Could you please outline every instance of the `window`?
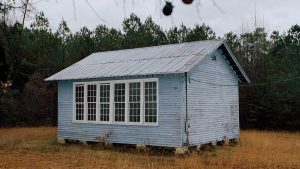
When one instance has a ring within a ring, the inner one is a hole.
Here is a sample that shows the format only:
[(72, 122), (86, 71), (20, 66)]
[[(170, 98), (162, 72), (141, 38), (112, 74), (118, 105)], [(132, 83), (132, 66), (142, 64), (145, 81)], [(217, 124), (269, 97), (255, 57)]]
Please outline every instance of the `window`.
[(95, 123), (112, 124), (116, 123), (120, 124), (143, 125), (158, 125), (158, 82), (156, 78), (147, 79), (121, 80), (108, 81), (78, 82), (74, 82), (74, 114), (73, 118), (74, 122), (82, 122), (86, 123), (91, 122)]
[(157, 121), (157, 86), (156, 82), (145, 82), (145, 86), (144, 90), (145, 94), (145, 122), (154, 123)]
[(96, 121), (96, 95), (97, 91), (96, 90), (97, 86), (94, 84), (92, 85), (87, 85), (87, 97), (88, 117), (88, 121)]
[(78, 120), (84, 120), (84, 85), (76, 85), (75, 90), (75, 119)]
[(99, 93), (100, 99), (100, 106), (99, 104), (100, 112), (100, 121), (106, 121), (106, 122), (110, 120), (109, 118), (110, 112), (110, 84), (100, 84), (100, 95)]
[(137, 82), (133, 83), (129, 83), (129, 122), (140, 122), (140, 110), (141, 102), (140, 104), (141, 99), (140, 94), (140, 82)]
[(113, 119), (117, 122), (124, 122), (125, 120), (125, 83), (117, 83), (115, 84), (114, 95), (115, 95), (114, 99), (115, 119)]

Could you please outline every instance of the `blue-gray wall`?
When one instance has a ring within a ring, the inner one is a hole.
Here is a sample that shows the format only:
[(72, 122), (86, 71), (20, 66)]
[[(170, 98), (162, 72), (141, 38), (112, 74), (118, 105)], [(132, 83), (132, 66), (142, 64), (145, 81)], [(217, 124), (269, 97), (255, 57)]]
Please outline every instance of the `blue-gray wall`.
[[(234, 86), (234, 85), (238, 85), (238, 79), (235, 73), (225, 60), (220, 51), (213, 52), (216, 56), (216, 60), (212, 60), (210, 56), (208, 57), (198, 65), (193, 68), (189, 74), (190, 82), (188, 85), (188, 113), (190, 125), (189, 139), (190, 145), (194, 145), (212, 142), (212, 141), (223, 140), (225, 136), (230, 139), (231, 138), (239, 138), (239, 117), (238, 86)], [(221, 86), (208, 84), (208, 83), (219, 84), (233, 85), (233, 86)], [(183, 86), (185, 86), (184, 82)], [(183, 104), (184, 108), (185, 104)]]
[[(182, 91), (182, 77), (179, 75), (162, 75), (158, 76), (159, 92), (159, 109), (158, 126), (127, 125), (105, 124), (75, 123), (72, 122), (73, 114), (73, 107), (72, 109), (73, 101), (73, 81), (58, 81), (58, 138), (71, 139), (85, 141), (94, 141), (95, 137), (101, 136), (106, 132), (110, 132), (113, 134), (108, 138), (108, 142), (114, 143), (135, 144), (148, 144), (157, 146), (176, 147), (182, 147), (182, 130), (181, 132), (182, 124), (182, 106), (183, 96), (181, 95)], [(97, 79), (98, 81), (102, 79)]]
[[(58, 138), (71, 139), (85, 141), (94, 141), (95, 137), (101, 136), (106, 132), (111, 132), (112, 134), (107, 140), (112, 143), (137, 144), (147, 144), (156, 146), (175, 147), (181, 147), (185, 141), (184, 123), (185, 117), (185, 82), (183, 74), (163, 75), (158, 76), (159, 94), (158, 126), (127, 125), (107, 124), (72, 123), (73, 113), (73, 88), (73, 81), (58, 81)], [(190, 83), (188, 83), (188, 111), (190, 127), (189, 137), (190, 145), (196, 145), (224, 139), (224, 137), (231, 138), (239, 138), (239, 109), (238, 86), (238, 80), (234, 72), (228, 64), (220, 52), (216, 51), (214, 54), (218, 57), (215, 61), (208, 57), (189, 72)], [(220, 86), (208, 84), (204, 82), (219, 84), (234, 85), (232, 86)]]

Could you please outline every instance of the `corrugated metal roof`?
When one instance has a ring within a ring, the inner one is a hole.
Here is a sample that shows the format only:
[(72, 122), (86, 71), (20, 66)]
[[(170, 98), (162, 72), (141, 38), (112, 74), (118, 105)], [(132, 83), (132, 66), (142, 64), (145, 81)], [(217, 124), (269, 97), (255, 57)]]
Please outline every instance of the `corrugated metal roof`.
[(196, 64), (200, 62), (203, 58), (211, 53), (223, 44), (223, 40), (208, 40), (202, 41), (166, 45), (131, 49), (112, 51), (94, 53), (78, 62), (47, 78), (46, 81), (60, 80), (87, 79), (109, 77), (131, 76), (144, 75), (159, 74), (182, 73), (187, 72)]

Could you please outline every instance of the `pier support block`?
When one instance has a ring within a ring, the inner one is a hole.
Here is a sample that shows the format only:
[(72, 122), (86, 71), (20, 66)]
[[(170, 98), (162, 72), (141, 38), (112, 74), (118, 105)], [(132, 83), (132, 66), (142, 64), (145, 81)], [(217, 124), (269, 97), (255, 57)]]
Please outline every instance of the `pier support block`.
[(178, 147), (176, 148), (175, 149), (175, 155), (185, 155), (189, 153), (189, 149), (186, 147)]
[(61, 144), (66, 144), (66, 140), (63, 138), (58, 138), (58, 143)]
[(144, 150), (142, 151), (146, 150), (146, 145), (144, 144), (136, 144), (136, 149), (141, 151)]

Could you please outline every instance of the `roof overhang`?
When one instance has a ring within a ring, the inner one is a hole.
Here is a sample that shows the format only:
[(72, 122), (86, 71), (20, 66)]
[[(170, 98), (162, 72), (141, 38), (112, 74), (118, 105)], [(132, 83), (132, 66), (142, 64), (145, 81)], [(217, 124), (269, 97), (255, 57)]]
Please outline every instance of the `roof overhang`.
[(238, 78), (241, 83), (250, 83), (250, 79), (239, 63), (237, 59), (234, 55), (232, 51), (230, 49), (225, 40), (219, 48), (223, 52), (223, 56), (224, 56), (228, 63), (236, 73)]

